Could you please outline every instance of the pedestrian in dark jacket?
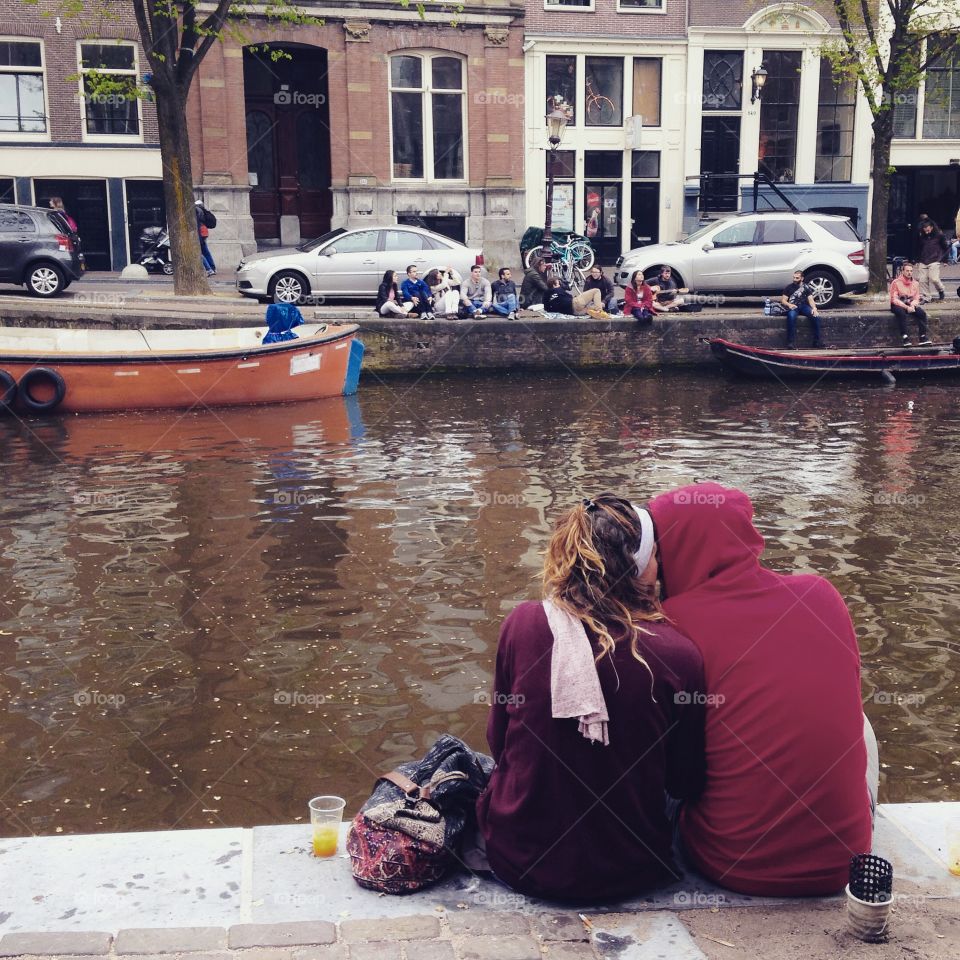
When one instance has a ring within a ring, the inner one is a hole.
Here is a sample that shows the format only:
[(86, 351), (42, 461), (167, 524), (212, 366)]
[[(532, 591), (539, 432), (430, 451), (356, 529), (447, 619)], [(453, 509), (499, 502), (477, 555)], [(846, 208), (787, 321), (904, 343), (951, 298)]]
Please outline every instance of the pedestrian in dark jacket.
[(543, 305), (549, 290), (549, 284), (547, 276), (547, 263), (541, 258), (536, 258), (526, 272), (521, 286), (520, 297), (520, 307), (529, 309), (534, 306)]
[(657, 560), (651, 516), (617, 495), (605, 493), (577, 505), (557, 522), (544, 560), (544, 602), (523, 602), (511, 612), (501, 629), (486, 737), (497, 764), (476, 808), (490, 866), (498, 879), (525, 895), (556, 900), (614, 901), (672, 881), (678, 874), (671, 849), (672, 831), (665, 809), (665, 795), (690, 801), (701, 793), (705, 764), (703, 744), (706, 697), (701, 658), (694, 645), (662, 616), (656, 596)]
[(617, 314), (621, 311), (613, 282), (604, 273), (602, 268), (595, 264), (590, 269), (583, 286), (585, 292), (592, 289), (598, 289), (602, 299), (603, 307), (608, 313)]
[(406, 316), (412, 308), (412, 304), (404, 304), (398, 286), (398, 275), (395, 271), (387, 270), (378, 289), (375, 311), (382, 316)]
[(937, 224), (928, 217), (920, 221), (917, 242), (916, 271), (922, 295), (929, 300), (933, 300), (933, 289), (937, 290), (940, 301), (945, 298), (945, 290), (940, 278), (940, 263), (947, 258), (948, 248), (947, 240)]

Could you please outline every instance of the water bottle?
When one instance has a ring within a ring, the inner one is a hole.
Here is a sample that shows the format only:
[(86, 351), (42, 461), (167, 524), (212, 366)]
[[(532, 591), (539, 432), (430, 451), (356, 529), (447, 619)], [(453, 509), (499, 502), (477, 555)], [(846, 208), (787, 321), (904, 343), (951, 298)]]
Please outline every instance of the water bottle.
[(764, 315), (771, 316), (772, 312), (771, 299), (767, 296), (764, 303)]

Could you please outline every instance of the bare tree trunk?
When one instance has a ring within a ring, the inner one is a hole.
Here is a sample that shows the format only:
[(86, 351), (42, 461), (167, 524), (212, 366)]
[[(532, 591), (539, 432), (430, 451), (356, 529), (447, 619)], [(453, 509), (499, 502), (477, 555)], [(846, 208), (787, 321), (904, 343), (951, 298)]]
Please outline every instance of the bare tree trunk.
[(172, 260), (174, 268), (174, 289), (176, 295), (208, 295), (212, 293), (202, 264), (195, 209), (191, 159), (185, 105), (186, 96), (181, 96), (176, 84), (161, 83), (155, 85), (161, 158), (164, 170), (163, 184)]
[(869, 258), (869, 288), (872, 293), (886, 291), (889, 204), (890, 194), (890, 160), (892, 133), (892, 124), (889, 115), (875, 118), (873, 126), (874, 132), (871, 179), (873, 188), (871, 204)]

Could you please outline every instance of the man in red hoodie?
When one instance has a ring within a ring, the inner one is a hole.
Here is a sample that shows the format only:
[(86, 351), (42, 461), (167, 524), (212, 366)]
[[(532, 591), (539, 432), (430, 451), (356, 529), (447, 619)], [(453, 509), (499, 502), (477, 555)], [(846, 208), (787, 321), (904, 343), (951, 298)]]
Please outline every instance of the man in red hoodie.
[(657, 497), (649, 504), (657, 532), (665, 611), (672, 623), (695, 642), (703, 657), (709, 707), (706, 712), (706, 786), (698, 799), (683, 806), (681, 832), (686, 852), (700, 872), (724, 887), (754, 895), (827, 895), (841, 890), (847, 881), (850, 857), (872, 850), (871, 806), (877, 786), (867, 784), (867, 753), (860, 684), (860, 656), (854, 629), (843, 599), (827, 580), (814, 575), (780, 575), (759, 565), (765, 541), (752, 523), (752, 503), (744, 493), (712, 483), (690, 485)]

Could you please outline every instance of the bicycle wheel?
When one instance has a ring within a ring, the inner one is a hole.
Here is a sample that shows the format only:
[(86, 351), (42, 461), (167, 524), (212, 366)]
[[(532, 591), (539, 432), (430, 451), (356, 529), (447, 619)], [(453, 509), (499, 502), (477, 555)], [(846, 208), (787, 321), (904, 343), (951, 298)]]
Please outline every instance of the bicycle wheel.
[(572, 243), (569, 248), (571, 258), (576, 267), (585, 272), (589, 270), (593, 265), (595, 261), (595, 254), (590, 244), (586, 241), (580, 240)]
[(575, 295), (582, 293), (586, 277), (585, 271), (575, 264), (571, 264), (570, 275), (570, 282), (572, 291)]
[(588, 102), (587, 107), (587, 115), (590, 123), (596, 125), (612, 125), (616, 112), (613, 101), (606, 97), (599, 96)]
[(524, 265), (525, 269), (529, 269), (532, 265), (534, 259), (542, 255), (543, 249), (542, 245), (538, 245), (528, 250), (524, 256)]

